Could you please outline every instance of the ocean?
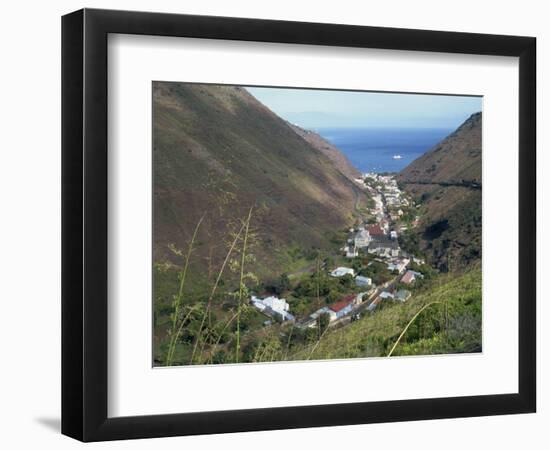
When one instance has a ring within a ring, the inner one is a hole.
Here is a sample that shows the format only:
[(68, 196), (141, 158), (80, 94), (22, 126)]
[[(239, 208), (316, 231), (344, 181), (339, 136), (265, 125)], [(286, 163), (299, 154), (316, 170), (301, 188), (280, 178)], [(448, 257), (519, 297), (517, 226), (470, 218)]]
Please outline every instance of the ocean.
[[(409, 129), (387, 128), (320, 128), (315, 131), (342, 151), (356, 168), (363, 173), (368, 172), (397, 172), (401, 170), (451, 133), (454, 129)], [(401, 155), (401, 159), (393, 159), (393, 155)]]

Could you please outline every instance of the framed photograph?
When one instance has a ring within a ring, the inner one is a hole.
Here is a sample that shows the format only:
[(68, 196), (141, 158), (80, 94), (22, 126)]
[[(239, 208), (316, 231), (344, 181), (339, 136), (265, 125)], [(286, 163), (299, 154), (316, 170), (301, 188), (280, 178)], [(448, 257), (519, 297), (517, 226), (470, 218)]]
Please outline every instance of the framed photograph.
[(311, 23), (84, 9), (63, 17), (62, 24), (62, 242), (62, 433), (83, 441), (93, 441), (536, 412), (536, 275), (535, 38)]

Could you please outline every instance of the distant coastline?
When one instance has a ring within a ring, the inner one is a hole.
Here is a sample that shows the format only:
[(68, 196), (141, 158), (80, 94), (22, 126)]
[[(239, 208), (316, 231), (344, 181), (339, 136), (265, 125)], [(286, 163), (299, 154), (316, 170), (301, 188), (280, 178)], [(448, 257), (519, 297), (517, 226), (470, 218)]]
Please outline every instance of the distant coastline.
[[(400, 171), (450, 134), (454, 130), (446, 128), (348, 128), (324, 127), (313, 130), (340, 149), (357, 169), (363, 173), (369, 172), (382, 173), (394, 173)], [(394, 158), (394, 155), (400, 155), (402, 158)]]

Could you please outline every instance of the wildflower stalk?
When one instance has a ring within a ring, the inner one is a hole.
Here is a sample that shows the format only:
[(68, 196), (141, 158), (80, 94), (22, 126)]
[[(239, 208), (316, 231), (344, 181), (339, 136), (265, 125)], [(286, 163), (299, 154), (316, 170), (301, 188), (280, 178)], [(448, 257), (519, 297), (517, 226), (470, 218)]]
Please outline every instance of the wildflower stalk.
[[(167, 356), (166, 365), (168, 366), (172, 364), (172, 358), (175, 351), (175, 347), (181, 333), (182, 327), (179, 328), (179, 332), (177, 332), (178, 320), (183, 298), (183, 293), (190, 259), (196, 237), (206, 214), (203, 214), (196, 226), (190, 242), (186, 256), (184, 267), (182, 271), (178, 293), (173, 303), (174, 309), (170, 337), (171, 335)], [(181, 322), (184, 323), (185, 319)]]
[[(193, 312), (197, 309), (197, 305), (192, 306), (189, 311), (185, 317), (181, 321), (176, 333), (177, 338), (173, 341), (177, 343), (177, 340), (181, 334), (183, 330), (183, 328), (185, 324)], [(169, 351), (167, 355), (167, 359), (166, 366), (168, 366), (172, 365), (173, 359), (175, 352), (176, 346), (174, 343), (174, 346), (169, 349)]]
[(292, 327), (289, 333), (286, 349), (285, 355), (285, 359), (288, 359), (288, 355), (290, 350), (291, 339), (293, 334), (294, 328), (294, 323), (292, 323)]
[(325, 330), (323, 332), (319, 337), (317, 341), (314, 345), (308, 357), (308, 361), (309, 360), (312, 358), (313, 354), (317, 348), (322, 339), (327, 332), (329, 328), (328, 325)]
[(390, 357), (399, 343), (402, 338), (405, 334), (410, 326), (422, 312), (430, 306), (436, 304), (440, 304), (443, 302), (439, 301), (434, 301), (429, 303), (428, 303), (421, 308), (411, 319), (407, 324), (394, 344), (387, 356), (388, 357)]
[(238, 313), (235, 313), (226, 323), (219, 334), (219, 335), (210, 353), (209, 362), (212, 363), (212, 359), (219, 345), (224, 333), (228, 328), (231, 323), (237, 318)]
[(236, 336), (235, 359), (235, 363), (239, 363), (240, 343), (240, 322), (242, 299), (244, 292), (245, 288), (244, 283), (244, 268), (246, 253), (247, 242), (248, 240), (249, 227), (253, 209), (252, 206), (249, 211), (248, 216), (245, 223), (246, 223), (244, 235), (243, 240), (243, 245), (241, 257), (239, 288), (238, 302), (237, 311), (237, 323)]
[[(316, 263), (317, 268), (316, 281), (317, 306), (317, 308), (320, 308), (320, 269), (319, 258), (319, 254), (317, 254)], [(318, 339), (322, 338), (321, 337), (321, 323), (319, 320), (318, 327)]]
[(215, 282), (213, 286), (208, 300), (206, 309), (203, 315), (201, 323), (197, 337), (194, 345), (193, 350), (190, 361), (190, 364), (193, 364), (194, 359), (199, 341), (201, 337), (206, 319), (209, 313), (211, 306), (212, 301), (226, 266), (234, 249), (239, 238), (242, 232), (245, 227), (245, 223), (243, 223), (239, 231), (232, 242), (220, 269)]

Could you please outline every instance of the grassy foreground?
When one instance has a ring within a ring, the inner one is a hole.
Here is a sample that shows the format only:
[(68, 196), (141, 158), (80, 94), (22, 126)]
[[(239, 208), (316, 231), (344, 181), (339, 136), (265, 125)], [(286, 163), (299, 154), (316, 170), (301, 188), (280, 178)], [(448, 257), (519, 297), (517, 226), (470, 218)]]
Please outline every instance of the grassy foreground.
[[(317, 329), (299, 329), (291, 323), (277, 324), (263, 328), (262, 323), (266, 318), (249, 305), (242, 312), (241, 322), (246, 319), (247, 323), (238, 348), (238, 362), (260, 362), (378, 357), (393, 356), (444, 354), (480, 352), (482, 348), (482, 277), (479, 263), (466, 271), (438, 275), (413, 289), (413, 295), (406, 303), (385, 301), (372, 313), (365, 312), (360, 319), (342, 326), (338, 325), (321, 330)], [(171, 351), (170, 361), (166, 364), (166, 348), (157, 346), (163, 341), (156, 340), (156, 352), (160, 365), (201, 364), (236, 362), (231, 354), (235, 352), (235, 321), (218, 322), (223, 329), (217, 333), (217, 344), (203, 346), (196, 357), (192, 358), (194, 335), (201, 334), (196, 329), (204, 310), (200, 302), (194, 306), (199, 307), (188, 320), (180, 341)], [(212, 313), (218, 317), (226, 317), (223, 309), (215, 308)], [(164, 324), (156, 324), (163, 329), (169, 326), (165, 316), (159, 316)], [(216, 330), (209, 330), (208, 336)]]

